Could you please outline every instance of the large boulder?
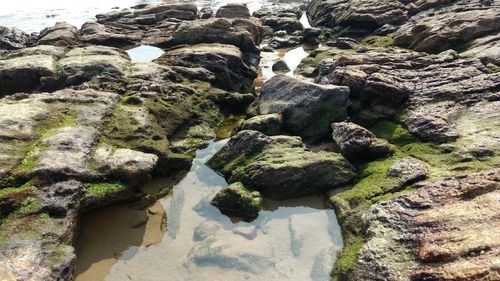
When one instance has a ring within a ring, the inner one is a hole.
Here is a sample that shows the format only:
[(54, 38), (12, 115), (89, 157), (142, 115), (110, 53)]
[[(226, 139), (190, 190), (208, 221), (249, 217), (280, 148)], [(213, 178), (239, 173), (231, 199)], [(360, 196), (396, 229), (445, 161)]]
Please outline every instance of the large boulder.
[(245, 188), (242, 183), (236, 182), (220, 190), (212, 200), (210, 203), (218, 208), (223, 212), (227, 212), (229, 214), (236, 214), (248, 218), (253, 218), (257, 216), (258, 212), (262, 209), (263, 203), (263, 199), (258, 191), (251, 191)]
[(46, 77), (53, 77), (57, 71), (56, 66), (57, 61), (64, 53), (64, 49), (59, 47), (44, 45), (28, 48), (13, 52), (0, 58), (0, 96), (20, 92), (28, 92), (42, 88), (43, 79)]
[(143, 44), (150, 45), (154, 45), (169, 38), (180, 22), (193, 20), (197, 18), (197, 7), (192, 4), (141, 4), (131, 8), (113, 12), (97, 15), (97, 22), (88, 22), (83, 25), (80, 32), (82, 42), (117, 47), (128, 47)]
[(381, 276), (388, 280), (496, 280), (499, 276), (497, 268), (500, 251), (497, 235), (485, 235), (485, 233), (498, 233), (498, 198), (500, 194), (500, 170), (495, 169), (480, 173), (457, 177), (449, 177), (424, 185), (411, 194), (400, 196), (385, 202), (375, 204), (365, 218), (365, 222), (368, 226), (368, 235), (366, 243), (361, 249), (354, 269), (350, 276), (350, 280), (380, 280)]
[(390, 149), (388, 142), (384, 140), (376, 138), (376, 136), (368, 130), (356, 124), (348, 122), (339, 122), (331, 124), (333, 133), (332, 135), (335, 142), (339, 147), (342, 154), (348, 159), (355, 162), (360, 162), (364, 160), (370, 160), (385, 156), (389, 153)]
[(299, 197), (323, 192), (350, 182), (355, 176), (352, 166), (339, 154), (327, 152), (312, 152), (304, 148), (301, 138), (286, 136), (274, 136), (270, 137), (256, 131), (242, 131), (233, 136), (225, 146), (209, 160), (208, 165), (223, 174), (229, 182), (242, 182), (244, 186), (250, 189), (260, 191), (264, 196), (278, 199)]
[(45, 29), (41, 31), (38, 37), (37, 43), (40, 45), (53, 45), (65, 47), (75, 45), (78, 41), (78, 35), (79, 37), (78, 31), (76, 27), (65, 22), (58, 22), (53, 26)]
[(211, 83), (220, 88), (231, 91), (250, 92), (252, 88), (252, 84), (257, 75), (255, 68), (249, 63), (252, 63), (238, 48), (232, 45), (216, 44), (197, 44), (199, 45), (188, 46), (172, 49), (161, 56), (157, 61), (161, 64), (172, 66), (195, 67), (202, 67), (212, 72), (215, 78)]
[(132, 27), (128, 28), (123, 26), (118, 26), (101, 24), (96, 22), (86, 22), (82, 27), (80, 31), (81, 37), (81, 41), (87, 43), (92, 44), (109, 46), (116, 47), (128, 47), (138, 45), (141, 41), (143, 37), (143, 32)]
[(215, 17), (222, 18), (248, 18), (251, 16), (248, 8), (246, 5), (238, 4), (226, 4), (218, 9), (216, 13)]
[(271, 136), (276, 135), (280, 135), (284, 134), (283, 125), (283, 119), (281, 115), (275, 113), (271, 114), (260, 115), (256, 116), (244, 121), (238, 128), (240, 130), (251, 130), (258, 131), (266, 135)]
[[(444, 52), (437, 55), (431, 55), (400, 50), (378, 49), (371, 49), (364, 52), (344, 52), (336, 53), (331, 60), (323, 60), (316, 69), (318, 75), (315, 80), (322, 84), (344, 85), (349, 87), (351, 91), (350, 97), (352, 104), (350, 108), (351, 115), (357, 123), (366, 124), (372, 123), (378, 119), (391, 118), (397, 115), (404, 105), (412, 110), (429, 104), (447, 101), (456, 104), (469, 104), (482, 100), (494, 100), (498, 98), (497, 86), (500, 82), (500, 75), (488, 74), (483, 64), (478, 59), (468, 58), (462, 58), (453, 51)], [(415, 113), (424, 111), (428, 114), (433, 114), (432, 110), (416, 110)]]
[(216, 43), (233, 45), (240, 48), (243, 52), (253, 52), (258, 53), (258, 46), (262, 39), (262, 28), (260, 22), (255, 19), (246, 19), (210, 18), (212, 19), (191, 21), (180, 23), (171, 36), (162, 42), (157, 42), (160, 47), (170, 48), (179, 45), (187, 44), (192, 45), (203, 43)]
[(414, 20), (410, 21), (398, 29), (394, 35), (394, 44), (403, 47), (425, 52), (436, 53), (449, 49), (449, 48), (458, 49), (477, 38), (497, 33), (500, 28), (500, 9), (498, 6), (494, 7), (485, 6), (472, 8), (454, 7), (442, 11), (437, 13), (429, 13), (417, 16)]
[(404, 4), (397, 0), (349, 0), (345, 1), (331, 0), (312, 0), (307, 9), (308, 18), (313, 25), (317, 25), (330, 27), (341, 26), (350, 26), (363, 28), (368, 31), (372, 31), (385, 24), (400, 24), (404, 22), (408, 19), (408, 14)]
[(282, 114), (284, 121), (284, 127), (291, 132), (298, 134), (309, 140), (315, 141), (327, 135), (330, 131), (329, 127), (332, 122), (341, 121), (346, 117), (346, 110), (350, 91), (348, 87), (324, 85), (320, 85), (283, 75), (277, 75), (264, 83), (259, 96), (256, 100), (253, 105), (257, 114), (268, 114), (275, 113)]
[(119, 78), (124, 76), (126, 70), (130, 63), (130, 59), (126, 52), (119, 49), (102, 46), (90, 46), (86, 47), (73, 49), (66, 53), (64, 57), (58, 61), (58, 67), (57, 78), (61, 84), (68, 85), (77, 85), (99, 76), (113, 78)]
[(24, 48), (33, 41), (33, 38), (29, 35), (21, 30), (16, 28), (11, 28), (0, 26), (0, 51), (5, 50), (16, 50)]

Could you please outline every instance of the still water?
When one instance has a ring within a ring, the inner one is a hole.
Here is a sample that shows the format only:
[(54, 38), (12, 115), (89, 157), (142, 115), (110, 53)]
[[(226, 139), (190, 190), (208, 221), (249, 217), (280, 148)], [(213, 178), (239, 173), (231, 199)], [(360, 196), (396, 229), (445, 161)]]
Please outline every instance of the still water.
[[(120, 280), (174, 281), (188, 280), (192, 281), (211, 280), (229, 281), (242, 280), (295, 280), (299, 281), (310, 280), (319, 281), (328, 280), (337, 253), (342, 247), (340, 229), (333, 210), (325, 208), (323, 198), (314, 196), (298, 200), (278, 201), (265, 201), (266, 207), (253, 222), (235, 221), (224, 215), (216, 208), (210, 205), (210, 201), (218, 190), (227, 185), (224, 179), (205, 165), (206, 161), (227, 142), (226, 141), (212, 142), (207, 148), (198, 151), (192, 167), (185, 177), (173, 187), (172, 196), (158, 201), (167, 216), (166, 230), (158, 241), (158, 231), (161, 231), (161, 224), (144, 223), (144, 227), (140, 232), (143, 237), (137, 237), (138, 229), (133, 227), (134, 217), (121, 208), (121, 217), (113, 208), (101, 210), (99, 217), (110, 217), (105, 213), (114, 212), (116, 220), (127, 220), (129, 228), (115, 228), (116, 234), (104, 224), (95, 225), (95, 219), (83, 225), (86, 240), (80, 238), (79, 243), (85, 243), (85, 247), (77, 246), (77, 281)], [(102, 235), (118, 238), (116, 243), (121, 243), (122, 237), (126, 237), (129, 231), (134, 238), (136, 244), (125, 249), (121, 245), (113, 246), (113, 240), (107, 238), (110, 253), (102, 253), (105, 249), (101, 248), (97, 250), (100, 257), (106, 257), (105, 264), (101, 261), (93, 261), (101, 265), (92, 267), (89, 262), (102, 240)], [(156, 209), (148, 212), (155, 214), (161, 213)], [(115, 253), (117, 249), (124, 249), (119, 253)]]

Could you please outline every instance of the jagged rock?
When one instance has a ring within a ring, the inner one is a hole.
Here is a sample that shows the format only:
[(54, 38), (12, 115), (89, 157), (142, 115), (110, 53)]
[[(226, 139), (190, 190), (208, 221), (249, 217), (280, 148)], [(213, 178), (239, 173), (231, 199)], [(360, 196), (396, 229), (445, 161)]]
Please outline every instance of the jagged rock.
[[(448, 9), (444, 9), (437, 13), (429, 13), (417, 16), (410, 21), (399, 28), (394, 35), (394, 44), (403, 47), (425, 52), (436, 53), (452, 48), (457, 49), (462, 45), (484, 36), (497, 33), (500, 26), (500, 8), (496, 6), (462, 7), (458, 4)], [(478, 1), (470, 1), (473, 3)]]
[(294, 14), (279, 14), (277, 15), (269, 15), (261, 17), (262, 24), (266, 26), (270, 26), (274, 31), (278, 31), (282, 30), (288, 32), (286, 33), (291, 34), (297, 31), (302, 31), (303, 27), (297, 16)]
[(273, 64), (272, 67), (272, 71), (275, 72), (285, 72), (285, 73), (290, 71), (290, 68), (289, 68), (287, 63), (283, 60), (279, 60)]
[(248, 92), (251, 90), (252, 84), (257, 75), (255, 69), (249, 66), (250, 61), (247, 58), (237, 47), (231, 45), (215, 44), (197, 44), (199, 45), (187, 46), (178, 48), (168, 51), (157, 60), (160, 64), (181, 66), (185, 67), (196, 66), (200, 66), (212, 72), (215, 77), (212, 83), (220, 88), (232, 91)]
[(82, 27), (80, 31), (81, 37), (81, 41), (87, 43), (92, 44), (109, 46), (116, 47), (126, 47), (138, 45), (141, 41), (143, 37), (142, 32), (132, 27), (128, 28), (122, 27), (123, 26), (106, 25), (95, 22), (86, 22)]
[(329, 126), (332, 122), (344, 120), (346, 113), (346, 108), (350, 90), (346, 87), (334, 86), (325, 86), (311, 83), (284, 75), (277, 75), (266, 82), (263, 86), (260, 94), (253, 105), (258, 114), (282, 113), (285, 129), (295, 133), (299, 134), (307, 139), (316, 140), (326, 135), (330, 130)]
[(319, 45), (318, 37), (321, 35), (321, 29), (312, 27), (304, 28), (304, 29), (302, 34), (304, 43), (309, 44), (315, 46)]
[(366, 0), (349, 0), (345, 1), (331, 0), (312, 0), (308, 6), (307, 10), (308, 18), (314, 26), (325, 26), (329, 27), (342, 26), (348, 26), (350, 25), (364, 28), (368, 31), (372, 31), (385, 24), (400, 24), (404, 22), (408, 19), (408, 14), (404, 4), (396, 0), (384, 0), (380, 1)]
[(340, 37), (332, 41), (327, 42), (328, 47), (329, 46), (336, 47), (340, 49), (356, 49), (359, 45), (359, 44), (355, 39), (347, 37)]
[(214, 13), (212, 9), (205, 7), (201, 9), (200, 8), (199, 14), (199, 18), (202, 19), (208, 19), (213, 17), (214, 15)]
[(265, 196), (273, 198), (293, 198), (313, 194), (337, 187), (351, 181), (354, 175), (351, 165), (340, 154), (325, 152), (312, 152), (304, 149), (301, 139), (297, 137), (281, 136), (270, 137), (256, 131), (242, 131), (233, 136), (225, 146), (209, 160), (208, 165), (223, 174), (229, 182), (242, 182), (245, 187), (259, 191)]
[(27, 92), (40, 88), (41, 89), (43, 77), (50, 77), (54, 76), (57, 70), (56, 67), (56, 62), (64, 53), (64, 49), (59, 47), (44, 45), (20, 50), (7, 55), (0, 58), (0, 96), (13, 93), (26, 91)]
[(197, 18), (197, 6), (193, 4), (143, 4), (132, 7), (132, 9), (125, 9), (118, 11), (97, 15), (96, 18), (99, 23), (105, 23), (112, 22), (125, 25), (153, 25), (166, 19), (189, 20), (193, 20)]
[(105, 45), (115, 47), (128, 47), (141, 44), (154, 45), (164, 41), (171, 36), (176, 27), (180, 21), (189, 21), (197, 18), (197, 7), (192, 4), (142, 4), (131, 8), (104, 14), (97, 15), (98, 22), (88, 22), (83, 25), (81, 30), (82, 42)]
[(248, 18), (251, 16), (249, 10), (247, 6), (242, 4), (226, 4), (218, 9), (216, 13), (215, 17), (222, 18)]
[(446, 178), (424, 185), (411, 194), (397, 197), (388, 201), (376, 204), (365, 218), (368, 228), (367, 241), (360, 251), (357, 263), (350, 276), (350, 280), (388, 280), (392, 279), (403, 280), (494, 280), (500, 277), (496, 268), (496, 258), (500, 253), (497, 235), (485, 235), (485, 233), (498, 233), (498, 204), (497, 199), (500, 194), (500, 170), (495, 169), (480, 173), (457, 177)]
[(277, 36), (273, 38), (272, 39), (269, 44), (269, 46), (275, 49), (279, 49), (293, 47), (300, 45), (304, 39), (300, 36), (286, 35), (284, 36)]
[(470, 45), (466, 51), (461, 54), (467, 56), (471, 56), (479, 58), (482, 61), (486, 63), (492, 63), (500, 66), (500, 33), (496, 33), (498, 34), (475, 39)]
[(19, 29), (15, 28), (11, 28), (0, 26), (0, 50), (16, 50), (24, 48), (29, 44), (32, 40), (31, 36)]
[(76, 27), (65, 22), (58, 22), (53, 26), (45, 29), (41, 31), (38, 37), (38, 45), (52, 45), (64, 47), (69, 46), (75, 45), (78, 41), (78, 31)]
[(395, 50), (370, 49), (363, 53), (341, 52), (334, 56), (332, 61), (322, 61), (317, 69), (318, 73), (316, 81), (322, 84), (328, 84), (349, 86), (351, 93), (350, 98), (352, 102), (351, 111), (356, 121), (365, 124), (373, 123), (375, 119), (393, 117), (404, 102), (412, 110), (428, 104), (446, 101), (458, 104), (469, 104), (482, 100), (494, 100), (498, 98), (498, 86), (500, 82), (500, 76), (487, 74), (480, 60), (460, 58), (455, 52), (447, 52), (436, 55)]
[(213, 199), (211, 203), (222, 211), (227, 212), (231, 214), (237, 214), (249, 218), (256, 217), (258, 213), (261, 209), (263, 205), (263, 199), (258, 191), (251, 191), (245, 188), (242, 183), (236, 182), (220, 190)]
[(280, 135), (284, 133), (283, 128), (283, 119), (281, 115), (273, 113), (275, 114), (259, 115), (244, 121), (239, 128), (239, 130), (253, 130), (258, 131), (266, 135), (271, 136), (276, 135)]
[(375, 135), (366, 129), (356, 124), (347, 122), (338, 122), (331, 125), (333, 133), (332, 135), (335, 142), (339, 147), (342, 154), (348, 159), (355, 161), (375, 159), (386, 155), (389, 153), (390, 149), (388, 142), (381, 139), (376, 138)]
[(404, 122), (410, 132), (416, 135), (420, 138), (426, 141), (438, 143), (444, 143), (458, 139), (460, 136), (459, 132), (454, 127), (454, 123), (460, 116), (465, 108), (465, 107), (452, 102), (439, 102), (420, 106), (414, 110), (410, 110), (407, 117)]
[(240, 48), (244, 52), (258, 52), (257, 44), (258, 46), (262, 39), (262, 28), (260, 22), (253, 19), (242, 19), (213, 18), (205, 20), (199, 20), (180, 23), (168, 39), (157, 43), (160, 47), (170, 48), (179, 45), (187, 44), (192, 45), (203, 43), (216, 43), (233, 45)]
[(428, 172), (426, 167), (424, 163), (412, 157), (407, 157), (394, 162), (391, 166), (388, 172), (388, 176), (396, 178), (400, 181), (400, 185), (404, 186), (423, 180), (427, 178)]

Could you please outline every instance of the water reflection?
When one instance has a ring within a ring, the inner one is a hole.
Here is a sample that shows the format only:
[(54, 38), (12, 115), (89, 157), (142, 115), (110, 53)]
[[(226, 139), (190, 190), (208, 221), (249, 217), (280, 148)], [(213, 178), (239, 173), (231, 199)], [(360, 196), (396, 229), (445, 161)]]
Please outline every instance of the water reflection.
[(161, 49), (156, 47), (144, 45), (139, 46), (126, 51), (129, 55), (133, 63), (141, 63), (150, 62), (157, 58), (158, 58), (165, 52)]
[(256, 79), (255, 86), (260, 86), (266, 81), (277, 74), (272, 70), (272, 66), (277, 60), (282, 59), (286, 62), (290, 70), (286, 75), (293, 76), (295, 71), (299, 65), (301, 61), (309, 55), (309, 52), (302, 46), (298, 46), (300, 47), (289, 49), (280, 49), (274, 52), (262, 52), (261, 55), (260, 70), (259, 77)]
[(300, 200), (284, 202), (266, 201), (267, 210), (261, 211), (258, 218), (250, 223), (242, 221), (235, 223), (217, 209), (210, 205), (210, 201), (218, 190), (227, 184), (225, 180), (204, 164), (212, 155), (224, 145), (225, 141), (212, 142), (208, 148), (199, 151), (191, 169), (184, 179), (175, 186), (171, 197), (160, 201), (167, 211), (167, 233), (158, 245), (132, 247), (124, 251), (105, 280), (212, 280), (216, 276), (216, 280), (328, 280), (335, 256), (342, 245), (339, 227), (333, 210), (323, 209), (323, 202), (321, 197), (306, 198), (301, 205)]

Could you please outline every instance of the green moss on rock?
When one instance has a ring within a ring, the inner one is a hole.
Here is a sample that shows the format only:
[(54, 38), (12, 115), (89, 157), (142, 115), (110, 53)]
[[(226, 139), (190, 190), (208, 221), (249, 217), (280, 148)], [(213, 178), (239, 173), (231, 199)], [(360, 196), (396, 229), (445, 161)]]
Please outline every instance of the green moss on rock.
[(107, 196), (111, 194), (115, 194), (126, 190), (128, 187), (125, 185), (121, 183), (115, 182), (116, 183), (100, 182), (97, 182), (93, 183), (88, 183), (84, 184), (85, 189), (91, 194), (96, 196), (99, 197), (103, 197)]

